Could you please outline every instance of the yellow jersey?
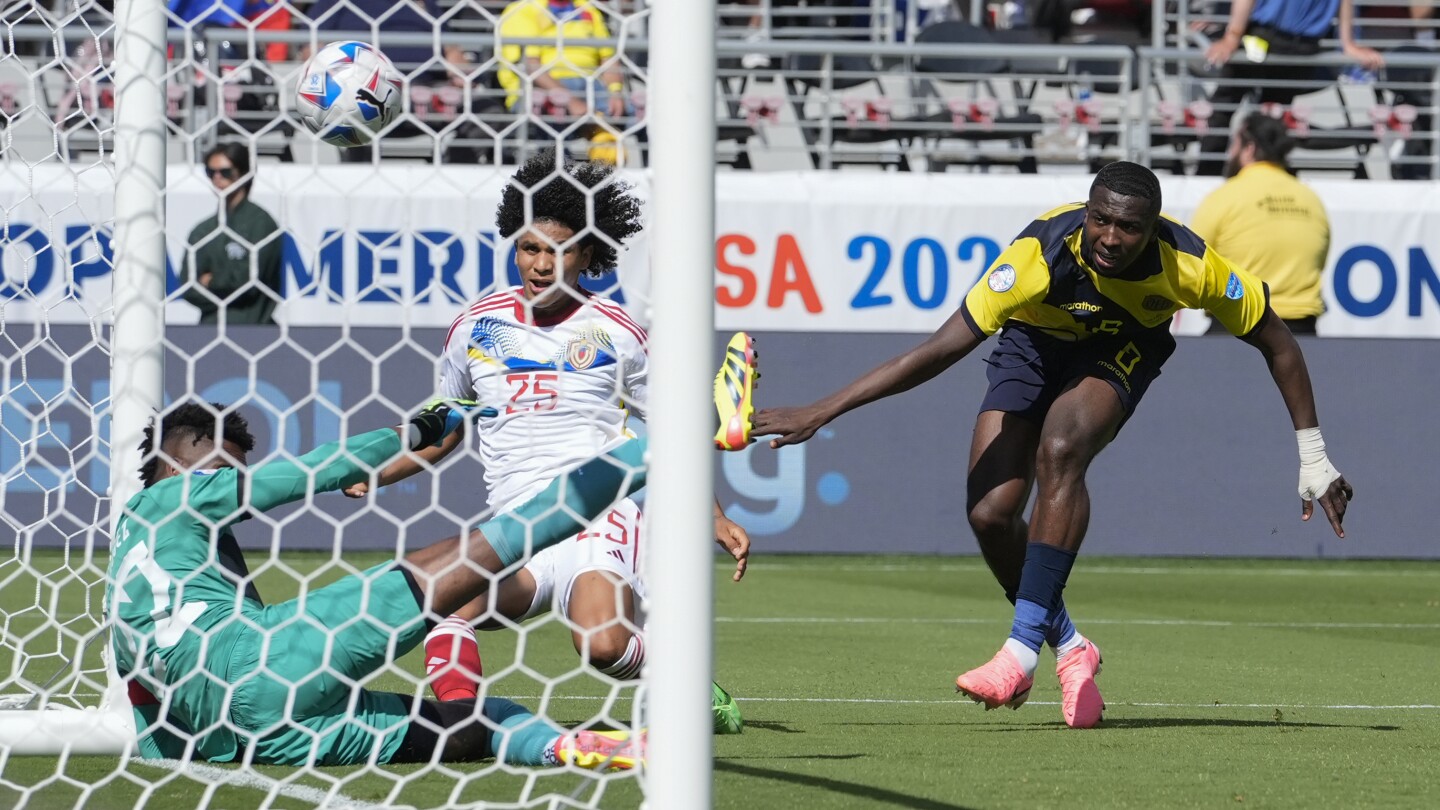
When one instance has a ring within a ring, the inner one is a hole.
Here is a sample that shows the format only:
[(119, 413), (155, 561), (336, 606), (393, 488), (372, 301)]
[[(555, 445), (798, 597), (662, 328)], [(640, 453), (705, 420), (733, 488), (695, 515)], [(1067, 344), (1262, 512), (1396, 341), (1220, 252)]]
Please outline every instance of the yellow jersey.
[(967, 322), (982, 339), (998, 331), (1008, 322), (1027, 324), (1061, 339), (1077, 341), (1100, 335), (1133, 335), (1154, 331), (1168, 332), (1173, 314), (1182, 308), (1208, 309), (1235, 335), (1246, 335), (1259, 325), (1267, 309), (1269, 292), (1262, 282), (1209, 249), (1201, 238), (1180, 223), (1162, 215), (1156, 238), (1119, 277), (1100, 276), (1082, 257), (1081, 242), (1086, 214), (1085, 203), (1075, 203), (1052, 210), (1031, 223), (1000, 255), (967, 295), (962, 305)]
[[(588, 77), (615, 54), (614, 48), (567, 45), (561, 46), (561, 42), (590, 39), (607, 39), (611, 36), (602, 12), (585, 0), (578, 0), (571, 4), (553, 6), (546, 0), (515, 0), (502, 11), (498, 32), (501, 63), (498, 76), (501, 86), (508, 91), (506, 105), (512, 107), (518, 98), (523, 83), (521, 77), (512, 67), (522, 69), (523, 59), (534, 58), (553, 78)], [(543, 38), (556, 40), (556, 45), (504, 45), (505, 38)]]
[(1266, 281), (1271, 289), (1271, 305), (1277, 315), (1286, 320), (1317, 316), (1325, 312), (1321, 292), (1321, 275), (1329, 254), (1330, 236), (1328, 218), (1319, 196), (1278, 164), (1260, 161), (1249, 165), (1201, 201), (1190, 226), (1216, 250)]

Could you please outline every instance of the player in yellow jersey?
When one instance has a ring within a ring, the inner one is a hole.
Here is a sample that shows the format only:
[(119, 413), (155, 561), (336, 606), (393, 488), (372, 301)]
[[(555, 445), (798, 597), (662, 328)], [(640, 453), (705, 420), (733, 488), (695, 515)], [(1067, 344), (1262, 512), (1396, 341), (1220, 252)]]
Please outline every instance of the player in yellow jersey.
[[(907, 390), (940, 374), (999, 331), (999, 343), (988, 362), (989, 387), (973, 435), (967, 485), (967, 514), (985, 559), (1016, 609), (1010, 637), (990, 662), (957, 678), (957, 689), (989, 708), (1021, 706), (1030, 691), (1041, 645), (1047, 642), (1056, 650), (1064, 719), (1072, 728), (1098, 725), (1104, 705), (1095, 682), (1101, 663), (1098, 648), (1075, 630), (1060, 596), (1087, 528), (1090, 506), (1084, 476), (1092, 460), (1115, 437), (1176, 346), (1167, 326), (1178, 308), (1203, 308), (1264, 355), (1298, 434), (1302, 519), (1308, 520), (1317, 499), (1338, 536), (1353, 489), (1326, 458), (1306, 363), (1292, 334), (1268, 306), (1268, 290), (1255, 277), (1227, 262), (1184, 226), (1161, 215), (1161, 190), (1155, 174), (1138, 164), (1121, 162), (1108, 165), (1096, 175), (1087, 202), (1060, 207), (1032, 222), (996, 260), (953, 316), (922, 344), (868, 372), (834, 394), (805, 407), (759, 410), (752, 434), (773, 435), (772, 448), (802, 442), (836, 417), (869, 402)], [(1022, 514), (1033, 485), (1039, 493), (1028, 525)]]

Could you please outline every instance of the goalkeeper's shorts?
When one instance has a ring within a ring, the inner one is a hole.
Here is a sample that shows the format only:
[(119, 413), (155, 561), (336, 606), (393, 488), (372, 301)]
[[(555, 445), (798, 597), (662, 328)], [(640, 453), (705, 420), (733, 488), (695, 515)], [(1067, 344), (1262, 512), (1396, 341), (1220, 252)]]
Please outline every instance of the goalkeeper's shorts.
[(246, 613), (221, 632), (214, 649), (224, 649), (227, 635), (234, 634), (227, 679), (234, 685), (228, 716), (244, 745), (246, 740), (256, 763), (284, 765), (348, 765), (388, 761), (401, 746), (412, 719), (411, 703), (402, 696), (359, 688), (358, 683), (422, 641), (428, 628), (409, 577), (393, 563), (386, 563), (289, 601)]

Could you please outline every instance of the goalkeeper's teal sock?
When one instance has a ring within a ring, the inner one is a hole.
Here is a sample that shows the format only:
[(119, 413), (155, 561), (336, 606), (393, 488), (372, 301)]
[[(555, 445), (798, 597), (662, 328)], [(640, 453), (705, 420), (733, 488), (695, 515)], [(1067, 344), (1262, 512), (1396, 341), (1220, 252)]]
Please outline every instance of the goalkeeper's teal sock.
[(538, 766), (554, 764), (552, 751), (556, 740), (562, 735), (556, 728), (521, 705), (503, 699), (487, 698), (483, 705), (483, 715), (492, 727), (490, 734), (491, 751), (497, 760), (514, 765)]
[(506, 567), (577, 534), (618, 500), (643, 487), (646, 480), (645, 454), (648, 440), (639, 438), (630, 440), (608, 452), (556, 478), (541, 492), (515, 509), (496, 516), (478, 527)]

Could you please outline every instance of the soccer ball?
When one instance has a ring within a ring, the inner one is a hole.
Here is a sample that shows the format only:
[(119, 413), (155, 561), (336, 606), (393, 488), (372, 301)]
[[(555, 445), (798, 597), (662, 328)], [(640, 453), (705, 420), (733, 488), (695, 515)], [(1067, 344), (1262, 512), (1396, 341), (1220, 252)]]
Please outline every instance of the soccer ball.
[(305, 126), (327, 143), (344, 148), (367, 144), (400, 114), (402, 78), (388, 58), (376, 48), (361, 42), (346, 41), (328, 44), (312, 56), (304, 66), (296, 92), (296, 110)]

